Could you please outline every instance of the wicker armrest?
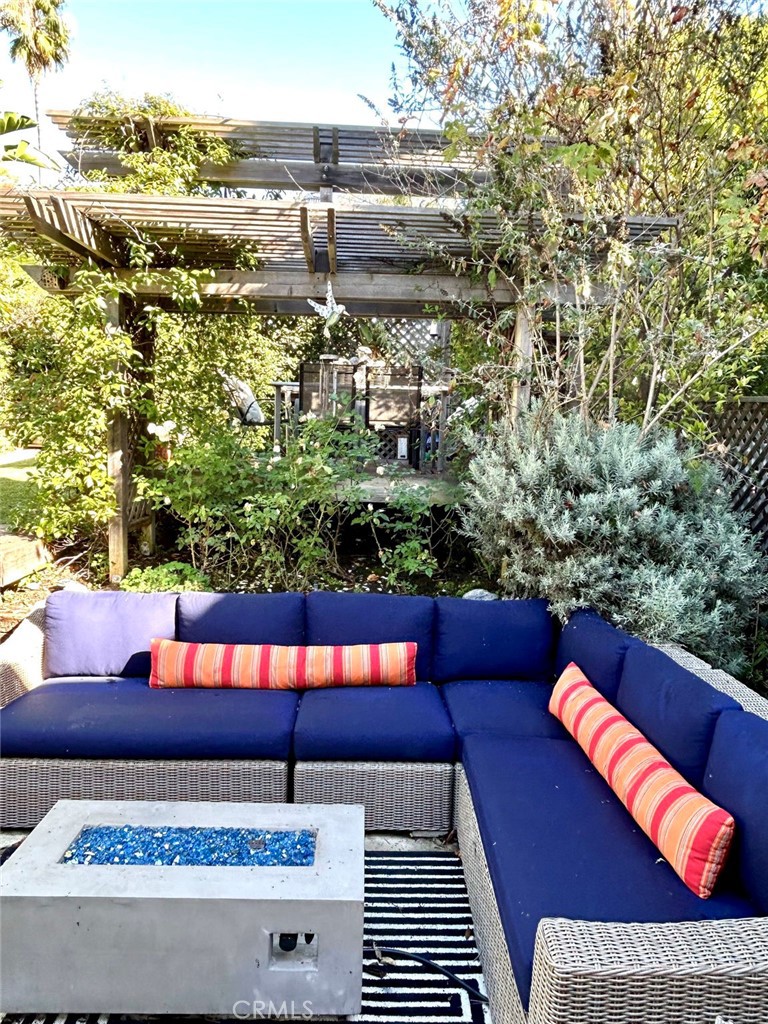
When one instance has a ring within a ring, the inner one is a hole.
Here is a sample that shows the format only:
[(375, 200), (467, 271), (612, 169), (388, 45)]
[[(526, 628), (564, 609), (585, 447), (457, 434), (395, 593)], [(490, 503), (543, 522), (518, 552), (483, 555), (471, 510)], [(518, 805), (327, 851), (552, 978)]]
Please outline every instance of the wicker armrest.
[(656, 646), (682, 667), (694, 673), (715, 688), (734, 698), (744, 709), (768, 720), (768, 700), (724, 671), (712, 668), (708, 663), (675, 644), (657, 644)]
[(4, 707), (10, 702), (41, 683), (43, 679), (43, 632), (45, 616), (44, 603), (33, 607), (27, 618), (23, 620), (7, 640), (0, 644), (0, 707)]
[(737, 1024), (765, 1024), (768, 1007), (768, 918), (662, 924), (610, 924), (546, 918), (539, 923), (535, 950), (529, 1024), (598, 1024), (626, 1020), (641, 1024), (712, 1024), (718, 1015)]

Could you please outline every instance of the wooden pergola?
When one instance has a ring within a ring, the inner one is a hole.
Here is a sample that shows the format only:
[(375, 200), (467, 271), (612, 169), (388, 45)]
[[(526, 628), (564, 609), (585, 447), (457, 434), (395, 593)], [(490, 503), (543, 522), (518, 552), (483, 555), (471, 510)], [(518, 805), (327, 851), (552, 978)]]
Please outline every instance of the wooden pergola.
[[(326, 188), (357, 193), (419, 196), (464, 189), (468, 184), (486, 181), (488, 171), (476, 168), (466, 156), (446, 156), (451, 144), (441, 131), (428, 129), (253, 121), (210, 116), (189, 116), (158, 119), (125, 119), (125, 125), (135, 132), (149, 149), (162, 145), (168, 137), (183, 127), (227, 142), (236, 156), (225, 164), (203, 163), (200, 178), (234, 188), (248, 188), (310, 191)], [(76, 116), (70, 111), (48, 111), (49, 118), (70, 138), (73, 147), (61, 153), (69, 165), (78, 172), (101, 171), (112, 177), (130, 173), (118, 153), (105, 147), (102, 141), (104, 129), (114, 128), (114, 119)]]
[[(470, 225), (456, 193), (488, 172), (443, 162), (447, 141), (439, 132), (401, 132), (385, 129), (237, 121), (220, 118), (173, 118), (141, 125), (149, 146), (162, 145), (163, 136), (185, 125), (235, 141), (239, 156), (231, 164), (201, 169), (201, 177), (239, 187), (296, 189), (295, 198), (283, 199), (154, 196), (95, 191), (7, 190), (0, 191), (0, 228), (25, 248), (40, 255), (40, 262), (26, 269), (51, 295), (74, 296), (77, 268), (92, 263), (133, 284), (137, 301), (175, 309), (170, 268), (209, 269), (212, 275), (200, 285), (203, 312), (309, 315), (308, 298), (324, 301), (329, 280), (336, 298), (352, 316), (449, 318), (464, 315), (469, 306), (519, 307), (523, 299), (513, 275), (491, 287), (471, 274), (473, 244), (479, 238), (488, 252), (499, 245), (502, 227), (491, 212)], [(136, 428), (117, 414), (109, 431), (109, 469), (114, 482), (118, 510), (109, 532), (111, 576), (121, 578), (128, 569), (128, 527), (136, 517), (131, 477)], [(68, 113), (52, 112), (51, 118), (79, 143), (65, 158), (78, 169), (125, 173), (119, 157), (90, 139), (88, 124)], [(677, 223), (667, 218), (629, 217), (608, 227), (638, 245), (652, 241)], [(521, 307), (515, 330), (515, 345), (524, 364), (531, 358), (530, 311)], [(150, 248), (153, 283), (131, 267), (131, 241)], [(444, 194), (414, 206), (372, 201), (370, 194), (433, 195), (436, 187)], [(573, 290), (544, 282), (541, 295), (551, 302), (573, 302)], [(116, 305), (108, 314), (113, 323), (128, 327), (126, 309)], [(536, 234), (542, 221), (532, 215), (521, 219), (520, 229)], [(145, 363), (151, 363), (152, 339), (136, 339), (144, 347)], [(98, 140), (99, 120), (91, 118), (92, 136)], [(254, 269), (240, 270), (245, 259)]]

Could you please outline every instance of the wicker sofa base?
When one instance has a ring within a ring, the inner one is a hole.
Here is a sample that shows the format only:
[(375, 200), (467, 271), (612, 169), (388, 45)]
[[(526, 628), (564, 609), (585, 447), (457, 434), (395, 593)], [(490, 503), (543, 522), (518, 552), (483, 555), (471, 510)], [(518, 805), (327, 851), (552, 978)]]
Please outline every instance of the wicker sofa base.
[(58, 799), (193, 800), (283, 802), (287, 800), (287, 766), (285, 762), (269, 760), (85, 760), (21, 758), (3, 758), (0, 762), (0, 828), (33, 828)]
[(506, 941), (484, 852), (478, 824), (464, 771), (459, 765), (456, 770), (454, 820), (468, 895), (473, 917), (475, 940), (479, 951), (494, 1024), (526, 1024), (526, 1017), (515, 982)]
[(344, 762), (313, 762), (297, 762), (294, 774), (294, 800), (298, 803), (329, 803), (362, 804), (366, 807), (366, 830), (419, 831), (448, 832), (451, 826), (453, 794), (454, 768), (452, 764), (438, 763)]
[(549, 919), (541, 920), (537, 932), (529, 1013), (526, 1018), (515, 982), (466, 776), (460, 767), (457, 771), (455, 817), (463, 865), (494, 1024), (550, 1024), (713, 1024), (717, 1019), (742, 1024), (766, 1024), (768, 1011), (768, 918), (653, 924), (622, 924)]

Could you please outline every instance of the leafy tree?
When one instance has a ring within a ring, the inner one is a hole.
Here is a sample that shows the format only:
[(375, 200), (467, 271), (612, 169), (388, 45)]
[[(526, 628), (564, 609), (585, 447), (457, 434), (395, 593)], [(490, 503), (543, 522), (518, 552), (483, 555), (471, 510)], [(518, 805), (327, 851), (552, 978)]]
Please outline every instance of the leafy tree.
[(4, 0), (0, 9), (0, 28), (10, 35), (10, 56), (14, 62), (19, 61), (23, 64), (33, 85), (35, 114), (38, 130), (38, 148), (40, 148), (39, 103), (39, 86), (43, 75), (53, 69), (61, 69), (69, 57), (69, 31), (62, 15), (64, 0)]
[[(471, 189), (454, 216), (472, 242), (472, 258), (461, 263), (491, 285), (504, 280), (518, 293), (521, 307), (532, 306), (533, 354), (522, 361), (510, 335), (516, 312), (467, 308), (487, 338), (495, 369), (490, 394), (480, 378), (474, 384), (500, 412), (516, 412), (520, 379), (533, 379), (534, 390), (556, 406), (578, 404), (585, 416), (632, 418), (648, 429), (667, 420), (691, 426), (703, 401), (721, 402), (754, 386), (762, 371), (768, 339), (763, 242), (766, 213), (754, 199), (762, 178), (768, 116), (768, 30), (761, 6), (730, 0), (708, 0), (694, 6), (546, 0), (398, 0), (374, 0), (397, 25), (409, 65), (406, 82), (397, 84), (393, 104), (406, 126), (423, 109), (440, 119), (451, 144), (445, 156), (488, 171), (486, 182)], [(625, 220), (632, 215), (674, 218), (674, 225), (655, 243), (630, 244)], [(501, 222), (498, 237), (489, 238), (486, 225), (489, 211)], [(568, 304), (552, 302), (557, 294), (569, 296)]]

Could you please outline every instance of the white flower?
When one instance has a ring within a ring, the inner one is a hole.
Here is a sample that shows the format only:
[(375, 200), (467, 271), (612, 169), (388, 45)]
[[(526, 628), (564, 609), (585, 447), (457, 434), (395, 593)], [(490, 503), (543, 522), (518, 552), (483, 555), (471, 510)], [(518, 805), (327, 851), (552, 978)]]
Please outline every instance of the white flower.
[(376, 469), (376, 473), (378, 476), (382, 476), (385, 474), (385, 470), (383, 466), (378, 466)]
[(373, 504), (368, 502), (367, 509), (369, 512), (373, 512)]
[(162, 424), (148, 423), (147, 428), (148, 433), (157, 437), (160, 442), (167, 442), (170, 438), (172, 433), (176, 428), (176, 423), (171, 420), (165, 420)]

